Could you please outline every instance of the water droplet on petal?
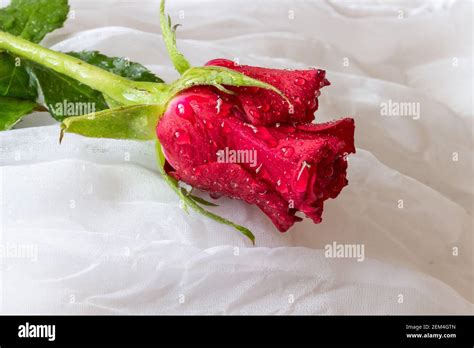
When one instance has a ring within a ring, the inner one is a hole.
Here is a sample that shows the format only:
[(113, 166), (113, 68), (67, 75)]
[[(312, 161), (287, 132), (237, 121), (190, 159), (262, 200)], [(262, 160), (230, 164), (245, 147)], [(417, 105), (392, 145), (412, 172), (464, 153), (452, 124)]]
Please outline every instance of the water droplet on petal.
[(287, 194), (289, 190), (288, 191), (288, 186), (285, 182), (284, 184), (278, 187), (279, 192), (283, 194)]
[(270, 108), (270, 104), (266, 103), (265, 102), (262, 106), (262, 110), (263, 112), (267, 112), (269, 111), (271, 107)]
[(222, 131), (226, 134), (230, 134), (232, 131), (228, 124), (223, 121), (221, 124)]
[(308, 165), (306, 162), (303, 162), (302, 167), (298, 174), (295, 185), (295, 190), (298, 192), (304, 192), (306, 191), (310, 176), (309, 174)]
[(231, 110), (232, 115), (237, 118), (243, 120), (245, 119), (245, 116), (241, 109), (237, 106), (234, 105)]
[(178, 103), (176, 107), (176, 113), (183, 118), (191, 122), (192, 123), (196, 122), (195, 121), (194, 115), (195, 115), (193, 108), (188, 104), (186, 103)]
[(294, 153), (295, 151), (293, 147), (289, 146), (285, 147), (284, 146), (281, 150), (283, 154), (283, 156), (289, 158), (287, 157), (291, 157)]
[(175, 135), (176, 143), (179, 145), (186, 145), (191, 143), (190, 137), (189, 136), (185, 131), (181, 130), (177, 130), (174, 135)]
[(212, 130), (214, 127), (215, 126), (211, 123), (213, 122), (206, 122), (206, 128), (210, 130)]
[(219, 96), (216, 103), (216, 110), (217, 114), (219, 114), (221, 110), (222, 102), (222, 100)]
[(299, 86), (302, 86), (306, 84), (306, 80), (302, 78), (298, 78), (295, 80), (295, 84)]

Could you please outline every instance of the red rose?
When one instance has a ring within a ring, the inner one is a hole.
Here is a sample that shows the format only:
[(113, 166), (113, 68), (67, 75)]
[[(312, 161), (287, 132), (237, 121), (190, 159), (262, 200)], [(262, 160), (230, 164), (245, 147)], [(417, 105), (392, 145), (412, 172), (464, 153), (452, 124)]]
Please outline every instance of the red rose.
[(208, 192), (215, 198), (222, 196), (239, 199), (258, 206), (272, 221), (280, 231), (285, 231), (302, 218), (295, 215), (299, 210), (316, 223), (321, 222), (324, 200), (336, 197), (347, 184), (346, 173), (347, 168), (346, 155), (354, 152), (354, 120), (349, 118), (324, 124), (312, 124), (321, 89), (331, 83), (325, 78), (325, 71), (316, 69), (291, 71), (245, 66), (223, 59), (212, 60), (203, 67), (192, 67), (176, 46), (176, 28), (165, 14), (162, 1), (160, 17), (163, 35), (171, 60), (181, 76), (171, 84), (129, 81), (80, 62), (81, 69), (72, 57), (47, 52), (59, 62), (65, 59), (70, 63), (65, 70), (58, 62), (55, 69), (88, 85), (98, 87), (116, 107), (94, 114), (74, 117), (63, 120), (61, 138), (66, 131), (92, 137), (155, 141), (160, 174), (181, 199), (184, 209), (190, 208), (212, 219), (235, 228), (255, 242), (255, 238), (251, 231), (211, 212), (203, 207), (212, 204), (196, 196), (180, 185), (180, 181)]
[[(225, 60), (218, 60), (207, 63), (234, 69), (249, 76), (271, 84), (283, 92), (294, 105), (293, 111), (282, 98), (272, 91), (246, 87), (230, 88), (237, 94), (229, 95), (210, 87), (196, 87), (187, 90), (172, 100), (157, 127), (157, 135), (162, 145), (169, 165), (167, 170), (170, 175), (197, 188), (210, 192), (213, 197), (226, 196), (255, 204), (268, 216), (280, 231), (285, 232), (297, 221), (302, 220), (294, 214), (299, 210), (316, 223), (321, 222), (324, 201), (329, 198), (335, 198), (347, 183), (346, 175), (347, 163), (345, 157), (348, 153), (354, 153), (354, 120), (349, 118), (325, 124), (312, 124), (313, 114), (317, 107), (316, 99), (320, 88), (328, 84), (323, 70), (285, 71), (239, 66)], [(304, 82), (294, 82), (304, 78)]]

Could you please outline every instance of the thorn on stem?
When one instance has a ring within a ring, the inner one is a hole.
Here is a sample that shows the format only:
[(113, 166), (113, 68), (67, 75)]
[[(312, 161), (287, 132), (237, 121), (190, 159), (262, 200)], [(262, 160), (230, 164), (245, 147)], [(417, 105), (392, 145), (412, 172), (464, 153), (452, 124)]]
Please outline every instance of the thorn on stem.
[(59, 144), (61, 145), (65, 134), (65, 129), (66, 128), (62, 127), (61, 128), (59, 140)]

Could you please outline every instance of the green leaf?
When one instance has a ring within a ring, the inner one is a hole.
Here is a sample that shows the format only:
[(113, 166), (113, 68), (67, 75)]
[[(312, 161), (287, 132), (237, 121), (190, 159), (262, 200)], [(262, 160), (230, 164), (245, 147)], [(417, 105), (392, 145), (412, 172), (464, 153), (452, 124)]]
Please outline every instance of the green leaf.
[[(46, 34), (62, 26), (67, 17), (69, 9), (67, 0), (11, 0), (9, 7), (0, 9), (0, 30), (26, 39), (33, 42), (40, 42)], [(25, 64), (14, 56), (0, 51), (0, 130), (10, 129), (25, 115), (31, 113), (36, 106), (36, 100), (38, 96), (38, 88), (35, 78), (29, 73)]]
[(128, 79), (134, 81), (163, 83), (164, 81), (152, 73), (152, 72), (142, 65), (138, 63), (132, 62), (125, 58), (115, 57), (109, 57), (96, 51), (84, 51), (80, 52), (72, 52), (67, 54), (80, 59), (90, 64)]
[(109, 107), (101, 92), (95, 90), (73, 79), (58, 73), (50, 69), (32, 63), (32, 70), (37, 79), (43, 94), (45, 103), (50, 113), (56, 120), (61, 121), (68, 117), (76, 116), (105, 110)]
[(135, 105), (114, 109), (110, 109), (94, 114), (72, 117), (65, 119), (62, 124), (61, 141), (64, 133), (73, 133), (88, 137), (118, 139), (123, 139), (145, 141), (156, 139), (156, 133), (155, 129), (159, 118), (163, 111), (161, 105)]
[[(110, 107), (119, 107), (119, 103), (97, 91), (71, 78), (39, 65), (33, 64), (33, 70), (38, 80), (44, 95), (45, 102), (50, 112), (57, 120), (61, 121), (68, 117), (77, 116), (108, 109)], [(162, 80), (140, 64), (131, 62), (124, 58), (114, 57), (109, 57), (95, 51), (85, 51), (81, 52), (72, 52), (67, 54), (99, 68), (134, 81), (152, 82), (161, 83)]]
[(69, 6), (67, 0), (12, 0), (9, 6), (0, 10), (0, 30), (4, 31), (23, 38), (35, 43), (39, 43), (46, 35), (54, 30), (62, 27), (69, 13)]
[(11, 129), (14, 125), (20, 121), (22, 117), (29, 114), (34, 110), (37, 105), (36, 103), (28, 100), (24, 100), (15, 98), (4, 97), (0, 97), (0, 131)]
[(166, 183), (175, 191), (184, 204), (186, 210), (188, 206), (197, 212), (220, 223), (230, 226), (234, 228), (240, 232), (245, 236), (250, 239), (253, 245), (255, 245), (255, 237), (252, 232), (248, 229), (240, 225), (236, 224), (205, 209), (200, 206), (198, 201), (194, 200), (192, 196), (185, 190), (179, 186), (179, 182), (167, 174), (164, 168), (166, 161), (161, 145), (157, 140), (156, 143), (156, 152), (159, 170)]
[(162, 0), (160, 8), (160, 22), (163, 38), (165, 42), (169, 55), (177, 71), (182, 74), (192, 67), (183, 54), (177, 49), (176, 38), (176, 30), (178, 26), (172, 26), (171, 18), (165, 14), (165, 0)]
[(38, 96), (36, 80), (28, 73), (24, 67), (25, 62), (6, 53), (0, 53), (0, 96), (15, 97), (35, 101)]

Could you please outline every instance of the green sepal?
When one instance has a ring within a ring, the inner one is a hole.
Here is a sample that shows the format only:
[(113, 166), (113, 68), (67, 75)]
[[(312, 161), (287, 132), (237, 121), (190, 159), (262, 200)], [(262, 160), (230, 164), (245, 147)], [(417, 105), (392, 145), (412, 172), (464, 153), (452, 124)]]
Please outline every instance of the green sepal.
[(171, 22), (171, 18), (165, 14), (165, 0), (162, 0), (160, 7), (160, 22), (163, 38), (165, 42), (168, 53), (176, 70), (181, 74), (182, 74), (192, 67), (183, 54), (177, 49), (176, 38), (176, 30), (179, 25), (173, 26)]
[(199, 213), (218, 222), (232, 227), (239, 231), (251, 241), (254, 246), (255, 244), (255, 237), (253, 233), (247, 228), (232, 222), (207, 210), (203, 208), (199, 205), (199, 201), (194, 199), (185, 189), (180, 186), (178, 181), (167, 174), (164, 168), (166, 161), (161, 145), (157, 140), (156, 143), (156, 151), (159, 170), (165, 181), (177, 194), (181, 200), (184, 205), (184, 208), (187, 212), (187, 206)]
[(220, 206), (216, 204), (208, 201), (204, 199), (194, 195), (189, 194), (190, 197), (196, 202), (205, 206), (213, 207), (217, 207)]
[(290, 108), (292, 105), (288, 98), (279, 90), (275, 87), (264, 82), (254, 79), (236, 71), (222, 67), (208, 66), (203, 67), (193, 67), (188, 70), (176, 81), (170, 86), (169, 96), (173, 96), (182, 91), (194, 86), (208, 85), (216, 88), (225, 93), (233, 94), (235, 93), (229, 90), (224, 86), (243, 87), (256, 87), (270, 90), (276, 93), (284, 99), (288, 104)]
[(105, 110), (97, 113), (69, 118), (63, 121), (61, 127), (61, 135), (60, 139), (61, 141), (65, 133), (73, 133), (88, 137), (98, 138), (123, 139), (143, 141), (147, 141), (156, 139), (156, 127), (159, 118), (163, 111), (161, 105), (134, 105), (130, 106)]

